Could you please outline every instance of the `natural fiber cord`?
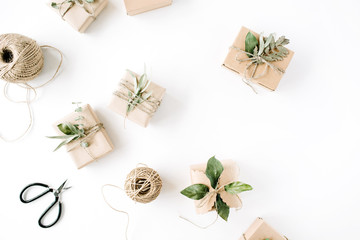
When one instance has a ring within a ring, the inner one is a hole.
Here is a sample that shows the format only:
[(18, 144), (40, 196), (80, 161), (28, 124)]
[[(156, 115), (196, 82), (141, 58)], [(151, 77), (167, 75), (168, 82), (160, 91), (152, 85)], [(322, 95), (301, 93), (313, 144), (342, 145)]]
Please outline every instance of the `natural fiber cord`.
[(42, 51), (39, 45), (33, 40), (25, 36), (18, 34), (5, 34), (0, 36), (0, 78), (1, 78), (8, 82), (15, 83), (23, 83), (33, 79), (39, 75), (43, 67), (44, 59)]
[(127, 215), (127, 222), (125, 230), (125, 239), (128, 240), (128, 231), (130, 216), (128, 212), (113, 207), (107, 200), (104, 193), (104, 187), (113, 187), (122, 190), (133, 200), (140, 203), (148, 203), (156, 199), (160, 193), (162, 186), (162, 181), (159, 174), (154, 170), (148, 167), (144, 164), (137, 164), (139, 165), (143, 165), (143, 167), (138, 167), (132, 170), (128, 175), (125, 181), (125, 185), (124, 189), (118, 186), (110, 184), (106, 184), (102, 186), (102, 195), (106, 204), (111, 208), (116, 211)]
[(162, 185), (162, 181), (158, 173), (154, 170), (148, 167), (137, 167), (130, 172), (127, 177), (125, 181), (124, 189), (127, 195), (133, 200), (140, 203), (148, 203), (156, 199), (160, 193)]
[[(30, 104), (34, 100), (36, 99), (36, 89), (44, 86), (54, 79), (58, 73), (63, 61), (63, 55), (58, 49), (48, 45), (40, 46), (36, 43), (36, 41), (20, 34), (4, 34), (0, 36), (0, 78), (6, 81), (6, 83), (3, 91), (6, 98), (10, 101), (16, 103), (25, 103), (27, 106), (29, 114), (29, 123), (26, 129), (19, 137), (10, 140), (0, 136), (0, 138), (6, 142), (13, 142), (19, 140), (23, 137), (30, 131), (33, 124), (33, 116)], [(51, 48), (55, 50), (60, 54), (61, 60), (53, 76), (46, 82), (38, 86), (32, 86), (28, 83), (39, 75), (44, 65), (44, 58), (41, 48)], [(8, 94), (8, 89), (10, 84), (15, 84), (25, 89), (26, 89), (26, 96), (25, 100), (13, 100)], [(31, 93), (34, 93), (34, 96), (31, 100)]]

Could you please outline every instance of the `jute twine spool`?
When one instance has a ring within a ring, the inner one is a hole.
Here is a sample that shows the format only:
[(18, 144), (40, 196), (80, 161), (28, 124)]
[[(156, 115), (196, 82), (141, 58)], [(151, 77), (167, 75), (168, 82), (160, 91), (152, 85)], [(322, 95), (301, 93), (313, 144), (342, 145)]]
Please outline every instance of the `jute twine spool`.
[(124, 191), (130, 198), (136, 202), (143, 203), (148, 203), (156, 199), (160, 193), (162, 186), (162, 181), (159, 174), (153, 169), (148, 167), (144, 164), (138, 164), (144, 166), (140, 167), (137, 167), (130, 172), (127, 176), (125, 183), (124, 189), (118, 186), (110, 184), (106, 184), (102, 186), (102, 192), (103, 198), (106, 204), (112, 209), (116, 211), (127, 215), (127, 222), (125, 230), (125, 239), (128, 239), (128, 230), (130, 218), (129, 213), (123, 210), (120, 210), (112, 206), (107, 200), (104, 193), (104, 188), (108, 186), (117, 188)]
[[(18, 140), (25, 136), (31, 129), (33, 122), (33, 117), (30, 105), (31, 102), (36, 99), (37, 94), (36, 89), (44, 86), (54, 79), (58, 72), (62, 64), (63, 56), (61, 52), (56, 48), (47, 45), (39, 46), (35, 40), (19, 34), (4, 34), (0, 36), (0, 78), (6, 81), (6, 83), (3, 91), (6, 98), (10, 101), (16, 103), (26, 103), (29, 113), (29, 123), (27, 129), (17, 138), (10, 140), (4, 138), (1, 135), (0, 138), (7, 142), (13, 142)], [(51, 48), (55, 50), (60, 54), (61, 60), (53, 76), (46, 82), (38, 86), (31, 86), (29, 82), (38, 76), (42, 70), (44, 65), (44, 56), (41, 48)], [(15, 84), (20, 87), (26, 89), (26, 99), (20, 101), (11, 99), (8, 94), (8, 89), (10, 84)], [(31, 99), (31, 92), (35, 96)]]
[(140, 203), (148, 203), (156, 199), (160, 193), (162, 186), (162, 181), (159, 174), (154, 170), (148, 167), (137, 167), (130, 172), (127, 177), (125, 181), (124, 189), (127, 195), (133, 200)]
[(36, 42), (36, 41), (25, 36), (18, 34), (4, 34), (0, 36), (0, 78), (4, 79), (5, 81), (13, 83), (26, 82), (33, 79), (39, 75), (43, 67), (44, 63), (44, 59), (42, 51), (40, 47)]

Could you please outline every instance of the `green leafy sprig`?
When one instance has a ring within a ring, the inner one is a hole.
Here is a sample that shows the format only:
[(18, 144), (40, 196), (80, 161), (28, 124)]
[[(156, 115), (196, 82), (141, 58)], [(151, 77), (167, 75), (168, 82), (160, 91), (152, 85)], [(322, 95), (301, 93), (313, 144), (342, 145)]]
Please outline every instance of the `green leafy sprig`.
[[(237, 181), (228, 184), (224, 186), (219, 186), (219, 180), (224, 169), (220, 161), (213, 156), (208, 160), (206, 169), (205, 173), (209, 180), (211, 186), (214, 190), (218, 190), (223, 187), (226, 192), (235, 195), (245, 191), (249, 191), (253, 189), (250, 185)], [(204, 184), (194, 184), (181, 191), (181, 194), (191, 199), (196, 200), (200, 200), (207, 196), (210, 192), (210, 188)], [(227, 221), (229, 214), (230, 207), (223, 201), (219, 193), (217, 193), (216, 198), (214, 205), (218, 215), (226, 221)]]
[(151, 81), (148, 78), (146, 73), (146, 69), (145, 69), (143, 74), (138, 78), (134, 73), (128, 70), (127, 70), (132, 77), (134, 82), (134, 92), (130, 91), (128, 91), (128, 97), (129, 97), (128, 101), (127, 110), (127, 114), (134, 110), (134, 109), (137, 105), (142, 103), (148, 99), (151, 95), (152, 93), (151, 91), (147, 92), (145, 92), (148, 87), (149, 86)]
[(259, 40), (249, 31), (246, 36), (245, 41), (245, 51), (250, 54), (247, 54), (249, 58), (253, 58), (252, 62), (260, 64), (263, 63), (263, 59), (268, 62), (281, 61), (290, 53), (284, 46), (289, 43), (289, 39), (286, 39), (285, 36), (282, 36), (275, 41), (275, 34), (273, 33), (266, 37), (261, 34), (260, 33)]
[[(58, 139), (62, 139), (63, 141), (56, 147), (54, 151), (56, 151), (63, 146), (86, 136), (84, 125), (80, 123), (79, 124), (65, 123), (61, 123), (57, 125), (57, 126), (60, 131), (66, 135), (58, 136), (50, 136), (47, 138)], [(76, 104), (77, 106), (74, 112), (81, 113), (83, 110), (81, 106), (78, 106), (82, 103), (81, 102), (74, 102), (71, 104)], [(80, 121), (84, 119), (85, 118), (81, 115), (80, 115), (75, 118), (75, 121)], [(81, 142), (81, 146), (85, 148), (89, 146), (90, 145), (86, 142)]]
[(54, 8), (59, 9), (62, 4), (68, 2), (66, 3), (76, 4), (74, 3), (79, 3), (81, 6), (84, 2), (89, 3), (94, 3), (95, 0), (65, 0), (61, 3), (52, 2), (51, 5)]

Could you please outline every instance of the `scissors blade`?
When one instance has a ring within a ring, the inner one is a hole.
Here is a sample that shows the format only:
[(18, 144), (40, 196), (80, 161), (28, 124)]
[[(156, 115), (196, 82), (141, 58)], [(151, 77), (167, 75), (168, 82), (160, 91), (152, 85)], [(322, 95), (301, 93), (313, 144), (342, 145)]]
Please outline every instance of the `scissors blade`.
[(57, 190), (58, 193), (61, 193), (67, 181), (66, 179), (62, 184)]

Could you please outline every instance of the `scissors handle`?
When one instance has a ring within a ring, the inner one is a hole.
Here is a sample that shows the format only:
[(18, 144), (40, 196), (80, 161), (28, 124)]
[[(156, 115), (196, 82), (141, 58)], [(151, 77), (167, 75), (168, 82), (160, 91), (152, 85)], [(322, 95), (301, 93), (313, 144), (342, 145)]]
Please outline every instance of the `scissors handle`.
[[(43, 228), (49, 228), (56, 224), (59, 220), (61, 218), (62, 208), (62, 204), (59, 200), (59, 196), (58, 198), (56, 195), (55, 200), (44, 212), (40, 217), (38, 221), (39, 226)], [(46, 215), (58, 202), (58, 213), (57, 217), (54, 222), (48, 225), (44, 225), (42, 222), (42, 220)]]
[[(29, 203), (34, 201), (38, 199), (46, 194), (50, 192), (53, 192), (53, 188), (52, 190), (48, 185), (41, 183), (34, 183), (27, 186), (22, 190), (20, 194), (20, 198), (21, 202), (25, 203)], [(35, 187), (33, 186), (38, 186), (42, 187), (47, 188), (47, 190), (34, 197), (30, 199), (25, 199), (23, 196), (26, 191), (32, 187)]]

